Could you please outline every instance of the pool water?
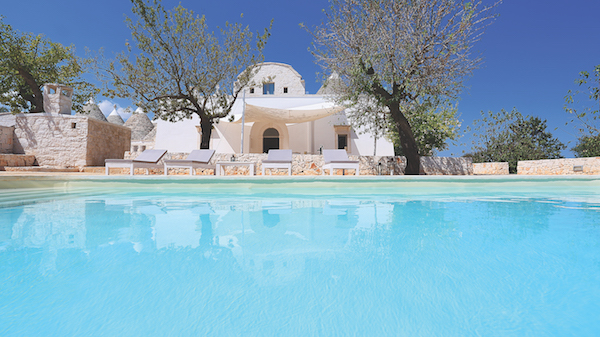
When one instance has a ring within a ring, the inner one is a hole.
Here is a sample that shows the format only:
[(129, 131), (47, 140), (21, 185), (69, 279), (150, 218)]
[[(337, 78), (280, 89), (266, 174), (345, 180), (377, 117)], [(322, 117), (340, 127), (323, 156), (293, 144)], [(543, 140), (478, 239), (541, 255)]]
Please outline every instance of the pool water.
[[(349, 188), (329, 193), (269, 193), (247, 189), (242, 192), (210, 193), (205, 189), (141, 189), (124, 188), (72, 190), (6, 190), (14, 195), (0, 204), (0, 336), (485, 336), (596, 336), (600, 330), (600, 199), (595, 189), (576, 193), (496, 193), (479, 185), (475, 190), (441, 194), (369, 193)], [(45, 196), (33, 200), (31, 194)]]

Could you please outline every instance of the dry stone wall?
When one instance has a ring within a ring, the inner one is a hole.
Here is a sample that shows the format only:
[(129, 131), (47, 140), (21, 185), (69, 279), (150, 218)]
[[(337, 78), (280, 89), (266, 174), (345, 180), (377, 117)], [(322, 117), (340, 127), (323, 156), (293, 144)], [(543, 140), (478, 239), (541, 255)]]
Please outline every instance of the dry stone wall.
[(16, 117), (15, 134), (20, 148), (26, 154), (35, 156), (39, 165), (43, 166), (66, 167), (85, 166), (87, 127), (87, 118), (62, 115), (37, 114), (35, 115), (21, 115)]
[[(433, 157), (421, 157), (421, 174), (432, 175), (473, 175), (473, 164), (471, 158)], [(402, 172), (404, 172), (404, 168), (406, 165), (405, 163)]]
[(473, 163), (473, 175), (509, 175), (509, 167), (508, 162), (490, 162), (488, 163)]
[(600, 157), (590, 157), (588, 158), (575, 158), (553, 159), (541, 160), (519, 161), (517, 167), (517, 174), (522, 175), (595, 175), (600, 174)]
[(21, 114), (15, 116), (11, 119), (5, 116), (0, 116), (0, 123), (5, 125), (10, 123), (14, 124), (13, 152), (18, 154), (34, 155), (38, 165), (53, 167), (80, 167), (96, 165), (100, 166), (104, 165), (104, 159), (113, 158), (123, 158), (124, 152), (130, 148), (130, 137), (131, 132), (128, 128), (92, 119), (86, 116), (55, 115), (45, 114)]
[(8, 167), (17, 167), (30, 166), (34, 165), (35, 161), (35, 157), (33, 155), (11, 154), (0, 154), (0, 171), (4, 171)]
[(123, 159), (126, 151), (130, 150), (131, 138), (131, 131), (128, 127), (116, 125), (94, 119), (88, 119), (88, 134), (87, 141), (86, 166), (103, 166), (106, 159)]
[(14, 126), (4, 126), (0, 125), (0, 154), (9, 154), (13, 152), (13, 144)]
[[(350, 155), (350, 160), (359, 160), (360, 175), (403, 175), (406, 164), (405, 157), (377, 156), (356, 156)], [(473, 164), (469, 158), (421, 157), (422, 174), (435, 175), (473, 175)], [(292, 175), (322, 175), (323, 155), (312, 155), (294, 154), (292, 164)], [(267, 154), (230, 154), (216, 153), (211, 160), (212, 165), (219, 161), (226, 161), (255, 162), (255, 175), (262, 175), (262, 160), (267, 159)], [(225, 167), (225, 175), (243, 175), (248, 174), (248, 167), (244, 166)], [(167, 153), (163, 159), (185, 159), (189, 153)], [(268, 175), (288, 175), (287, 170), (279, 169), (270, 169), (264, 172)], [(189, 174), (189, 169), (170, 169), (168, 175)], [(354, 170), (335, 170), (334, 175), (354, 175)], [(125, 159), (135, 159), (141, 152), (126, 152)], [(197, 169), (195, 174), (213, 174), (213, 170)], [(150, 170), (155, 174), (163, 174), (162, 169)], [(141, 175), (146, 170), (140, 170)]]

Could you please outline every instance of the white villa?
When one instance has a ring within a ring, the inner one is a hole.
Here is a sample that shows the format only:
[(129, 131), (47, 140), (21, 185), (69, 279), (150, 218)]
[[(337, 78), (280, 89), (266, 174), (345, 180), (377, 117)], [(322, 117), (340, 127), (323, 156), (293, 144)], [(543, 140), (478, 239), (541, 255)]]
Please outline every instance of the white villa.
[[(245, 88), (245, 99), (241, 93), (231, 112), (233, 119), (225, 118), (216, 124), (211, 136), (210, 148), (215, 149), (217, 153), (264, 153), (271, 149), (291, 149), (294, 153), (305, 154), (319, 154), (320, 149), (346, 149), (349, 154), (368, 156), (393, 156), (393, 145), (389, 140), (382, 138), (377, 139), (377, 145), (372, 135), (355, 130), (350, 126), (342, 107), (337, 106), (327, 99), (322, 88), (315, 94), (307, 94), (302, 76), (289, 65), (280, 63), (266, 62), (252, 80), (259, 86)], [(199, 117), (174, 123), (160, 120), (156, 121), (157, 125), (154, 148), (166, 149), (170, 152), (189, 152), (200, 147), (200, 134)], [(242, 131), (242, 114), (244, 122)]]

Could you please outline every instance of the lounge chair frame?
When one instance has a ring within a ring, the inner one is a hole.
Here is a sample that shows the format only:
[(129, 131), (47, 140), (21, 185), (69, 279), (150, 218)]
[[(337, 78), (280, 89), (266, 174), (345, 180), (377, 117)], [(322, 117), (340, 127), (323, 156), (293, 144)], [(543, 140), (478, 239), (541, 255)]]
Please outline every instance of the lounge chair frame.
[(325, 175), (325, 170), (328, 169), (329, 171), (329, 175), (333, 175), (335, 169), (355, 169), (355, 175), (360, 175), (359, 170), (359, 161), (353, 161), (348, 158), (346, 150), (342, 149), (338, 150), (328, 150), (324, 149), (323, 152), (324, 162), (325, 162), (322, 168), (322, 175)]
[(151, 150), (146, 150), (135, 159), (105, 159), (105, 174), (109, 175), (110, 168), (130, 168), (130, 175), (134, 176), (134, 172), (136, 168), (146, 168), (146, 174), (149, 174), (149, 168), (161, 168), (164, 166), (158, 163), (167, 152), (167, 150), (153, 149)]
[(292, 150), (269, 150), (268, 159), (262, 161), (262, 175), (265, 176), (265, 169), (288, 169), (288, 175), (291, 176), (292, 174)]
[(168, 168), (189, 168), (190, 172), (190, 175), (195, 175), (195, 168), (212, 169), (213, 171), (213, 175), (216, 175), (216, 166), (209, 163), (216, 150), (201, 149), (203, 150), (194, 150), (189, 154), (187, 159), (181, 160), (164, 160), (164, 176), (168, 175)]

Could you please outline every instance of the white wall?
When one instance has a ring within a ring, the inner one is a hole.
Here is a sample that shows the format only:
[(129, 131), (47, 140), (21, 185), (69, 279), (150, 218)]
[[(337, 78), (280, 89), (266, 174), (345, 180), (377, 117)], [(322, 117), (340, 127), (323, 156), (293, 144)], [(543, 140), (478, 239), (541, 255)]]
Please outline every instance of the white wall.
[[(289, 147), (295, 153), (301, 153), (318, 154), (321, 146), (325, 149), (334, 149), (336, 142), (335, 125), (348, 125), (347, 119), (342, 113), (314, 121), (312, 149), (310, 139), (310, 122), (288, 125), (287, 130), (289, 134)], [(187, 153), (199, 148), (200, 136), (196, 127), (199, 123), (199, 118), (194, 117), (190, 119), (174, 123), (160, 120), (157, 121), (157, 131), (154, 149), (165, 149), (171, 152), (182, 152)], [(210, 148), (215, 149), (217, 153), (240, 153), (241, 137), (241, 124), (235, 123), (221, 122), (212, 130)], [(350, 136), (350, 154), (373, 156), (374, 140), (371, 134), (361, 134), (352, 130)], [(377, 142), (377, 156), (393, 156), (393, 144), (384, 138), (379, 138)], [(244, 153), (250, 153), (252, 123), (248, 123), (245, 127)], [(255, 152), (263, 148), (254, 146)], [(280, 141), (281, 147), (285, 146), (283, 141)]]
[(293, 153), (299, 153), (303, 154), (306, 152), (309, 154), (311, 154), (309, 147), (309, 138), (308, 138), (310, 122), (305, 123), (291, 124), (287, 126), (289, 134), (289, 142), (290, 148)]
[[(211, 136), (211, 143), (210, 148), (215, 150), (218, 153), (240, 153), (241, 147), (241, 123), (220, 122), (219, 124), (216, 124)], [(248, 153), (249, 146), (250, 130), (251, 126), (246, 125), (244, 132), (244, 153)]]
[[(361, 134), (359, 129), (356, 133), (356, 139), (353, 139), (353, 144), (356, 149), (359, 155), (368, 156), (372, 156), (374, 151), (374, 139), (373, 135), (369, 133)], [(382, 137), (377, 139), (376, 156), (394, 156), (394, 148), (392, 143), (388, 140)]]
[(175, 123), (161, 120), (157, 120), (157, 130), (154, 148), (157, 149), (165, 149), (169, 152), (183, 152), (188, 153), (195, 149), (199, 149), (199, 134), (196, 127), (199, 123), (200, 119), (196, 116), (191, 117), (193, 118), (180, 121)]
[[(345, 115), (341, 113), (315, 121), (314, 137), (315, 137), (313, 153), (317, 154), (321, 145), (325, 149), (335, 149), (336, 140), (335, 125), (348, 125), (349, 123)], [(372, 134), (368, 133), (361, 134), (358, 130), (352, 129), (350, 133), (350, 154), (355, 155), (372, 156), (374, 151), (374, 139)], [(377, 141), (377, 156), (394, 156), (393, 144), (388, 140), (380, 137)]]

